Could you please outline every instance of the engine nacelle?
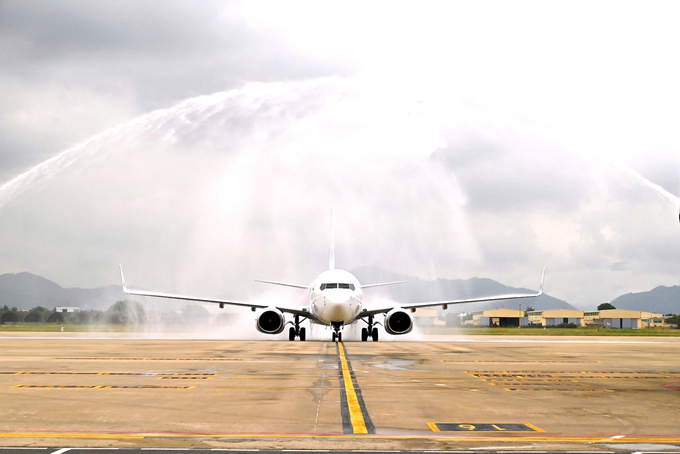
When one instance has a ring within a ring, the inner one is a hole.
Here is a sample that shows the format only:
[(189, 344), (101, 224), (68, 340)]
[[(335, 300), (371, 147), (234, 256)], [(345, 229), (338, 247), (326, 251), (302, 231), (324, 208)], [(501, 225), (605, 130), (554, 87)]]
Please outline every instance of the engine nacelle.
[(406, 334), (412, 331), (414, 325), (413, 318), (410, 313), (404, 310), (395, 308), (386, 314), (384, 324), (385, 331), (389, 334), (396, 335)]
[(279, 334), (284, 330), (285, 324), (285, 318), (283, 313), (275, 307), (268, 307), (257, 316), (256, 325), (257, 330), (266, 334)]

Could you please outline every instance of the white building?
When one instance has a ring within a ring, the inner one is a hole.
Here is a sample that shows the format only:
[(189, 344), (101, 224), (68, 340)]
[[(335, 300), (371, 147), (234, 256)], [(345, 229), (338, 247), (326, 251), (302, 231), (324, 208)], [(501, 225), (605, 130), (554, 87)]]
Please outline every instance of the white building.
[(55, 310), (57, 312), (67, 313), (80, 312), (82, 308), (76, 307), (57, 306)]

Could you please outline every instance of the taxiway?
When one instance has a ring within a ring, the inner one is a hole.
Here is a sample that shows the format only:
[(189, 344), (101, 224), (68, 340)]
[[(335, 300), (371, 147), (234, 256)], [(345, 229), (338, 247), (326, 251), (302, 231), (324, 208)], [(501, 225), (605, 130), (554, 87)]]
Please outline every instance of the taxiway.
[(501, 449), (607, 451), (647, 445), (680, 451), (680, 338), (549, 338), (509, 337), (451, 338), (444, 342), (278, 342), (148, 339), (90, 334), (33, 336), (2, 333), (0, 337), (0, 396), (3, 416), (0, 420), (0, 446), (157, 447), (268, 449), (496, 450)]

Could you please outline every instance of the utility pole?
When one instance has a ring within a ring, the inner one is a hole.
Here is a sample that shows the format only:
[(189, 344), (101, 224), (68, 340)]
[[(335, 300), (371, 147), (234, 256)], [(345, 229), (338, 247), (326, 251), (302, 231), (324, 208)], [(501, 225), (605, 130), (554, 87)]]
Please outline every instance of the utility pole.
[(521, 303), (520, 301), (519, 306), (519, 318), (518, 329), (521, 329), (521, 325), (523, 313), (522, 314)]

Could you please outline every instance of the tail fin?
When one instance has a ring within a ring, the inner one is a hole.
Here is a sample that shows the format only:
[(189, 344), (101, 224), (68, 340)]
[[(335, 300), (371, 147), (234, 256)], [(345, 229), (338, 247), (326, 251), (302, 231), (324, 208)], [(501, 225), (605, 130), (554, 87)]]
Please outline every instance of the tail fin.
[(329, 269), (331, 270), (335, 269), (334, 245), (334, 233), (333, 214), (333, 210), (331, 207), (331, 235), (330, 242), (329, 263)]
[(123, 273), (122, 264), (119, 264), (121, 279), (123, 289), (127, 294), (127, 288), (125, 282)]

